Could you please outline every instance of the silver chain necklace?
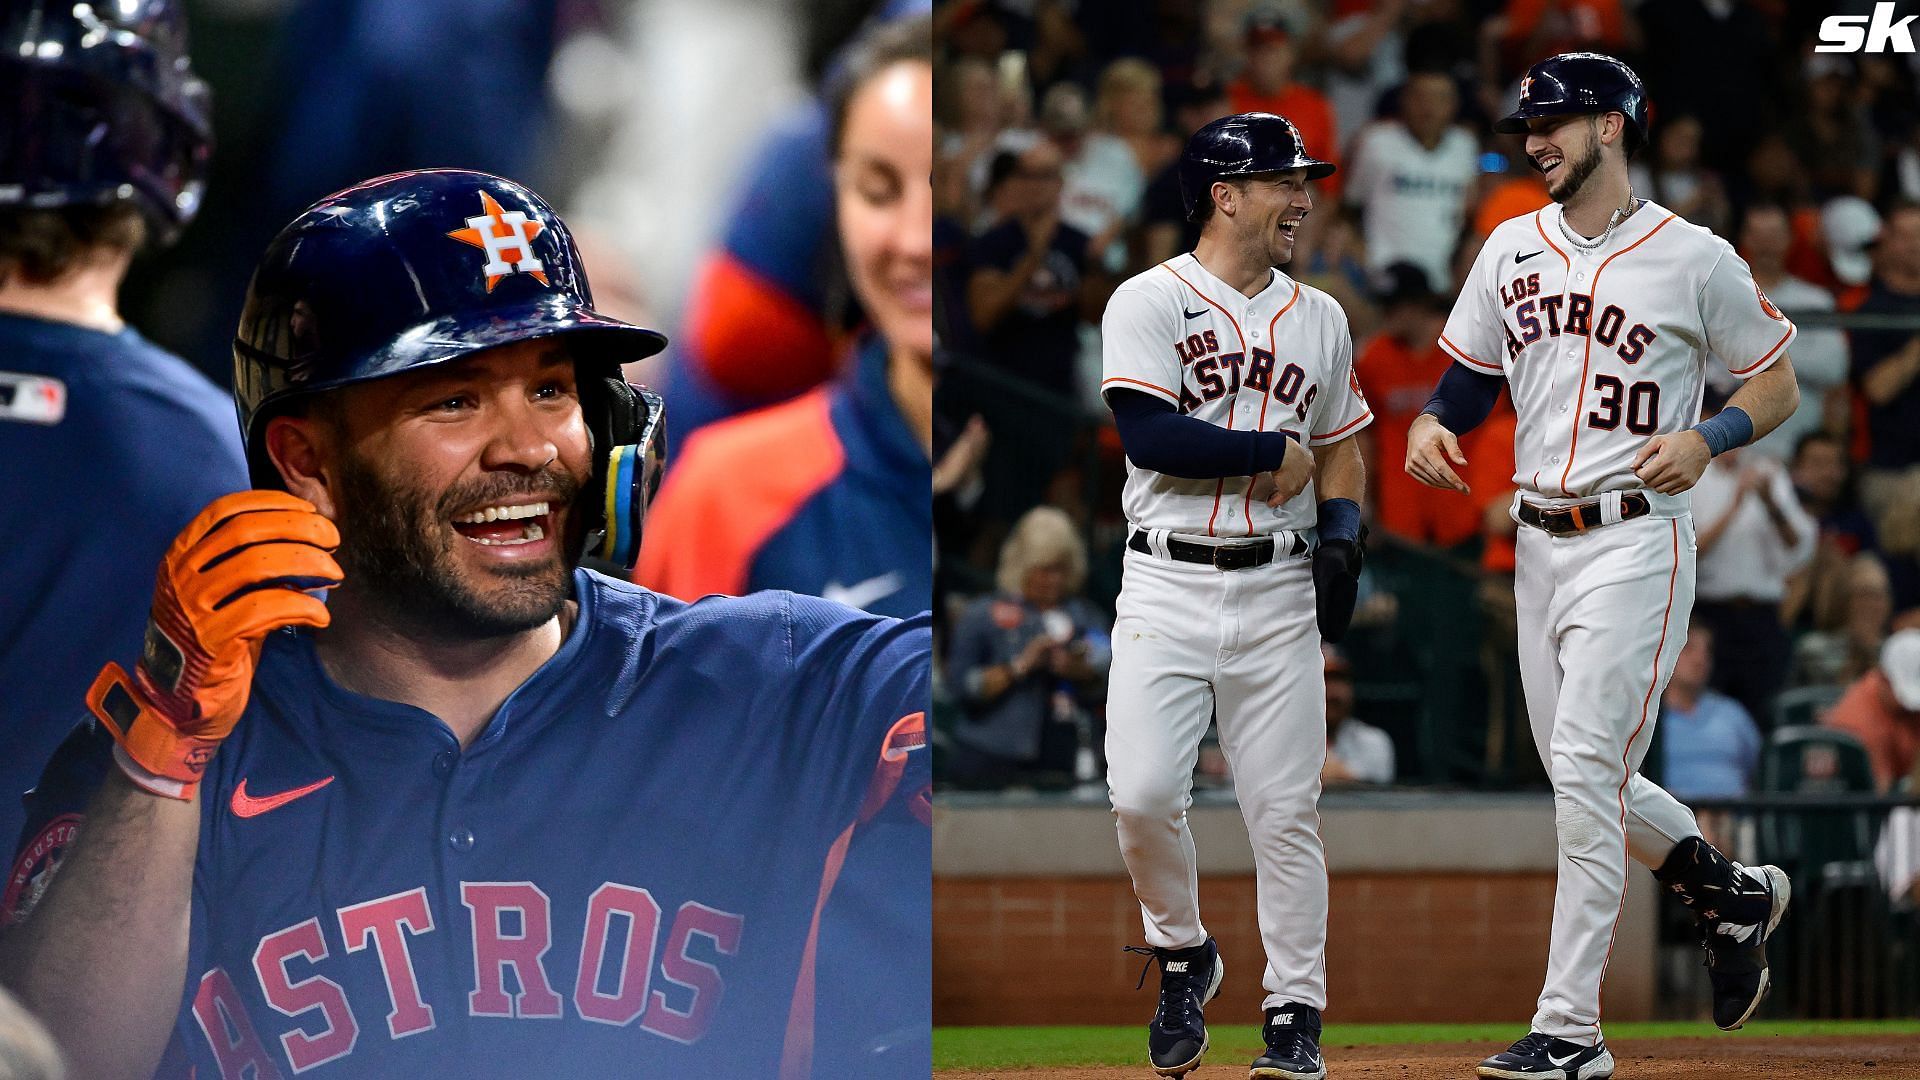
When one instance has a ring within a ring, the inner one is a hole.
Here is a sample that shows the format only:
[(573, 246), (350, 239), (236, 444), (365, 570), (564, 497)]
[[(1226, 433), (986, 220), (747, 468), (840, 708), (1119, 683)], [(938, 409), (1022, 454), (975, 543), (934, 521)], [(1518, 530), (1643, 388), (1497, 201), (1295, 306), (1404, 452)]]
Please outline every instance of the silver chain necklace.
[(1637, 211), (1644, 202), (1633, 195), (1630, 190), (1626, 205), (1614, 210), (1606, 227), (1598, 237), (1591, 240), (1580, 237), (1567, 224), (1564, 210), (1558, 221), (1559, 228), (1566, 240), (1584, 253), (1592, 253), (1604, 245), (1617, 226)]

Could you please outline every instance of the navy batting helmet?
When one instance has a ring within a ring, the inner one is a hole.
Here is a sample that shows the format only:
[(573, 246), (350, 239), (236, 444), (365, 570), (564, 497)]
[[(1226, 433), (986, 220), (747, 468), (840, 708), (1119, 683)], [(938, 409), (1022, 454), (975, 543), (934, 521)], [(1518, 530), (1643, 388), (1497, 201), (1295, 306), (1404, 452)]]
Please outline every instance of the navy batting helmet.
[(1307, 156), (1300, 132), (1291, 121), (1275, 114), (1258, 112), (1232, 115), (1207, 123), (1190, 137), (1180, 160), (1178, 174), (1187, 220), (1198, 220), (1201, 210), (1210, 205), (1212, 184), (1217, 180), (1305, 168), (1309, 179), (1319, 179), (1334, 173), (1335, 165)]
[(1632, 68), (1614, 57), (1595, 53), (1562, 53), (1534, 64), (1522, 81), (1519, 102), (1515, 111), (1495, 122), (1495, 131), (1507, 134), (1526, 134), (1530, 118), (1615, 112), (1623, 113), (1632, 136), (1626, 147), (1630, 153), (1646, 142), (1649, 124), (1648, 102), (1643, 84)]
[(234, 394), (254, 485), (279, 488), (283, 484), (263, 445), (267, 422), (314, 394), (460, 359), (482, 349), (530, 339), (563, 336), (579, 370), (581, 402), (594, 443), (595, 479), (581, 492), (579, 549), (629, 567), (638, 553), (640, 525), (665, 459), (664, 405), (657, 393), (624, 382), (619, 365), (657, 353), (667, 345), (663, 335), (598, 314), (571, 234), (551, 208), (533, 192), (506, 179), (465, 170), (425, 170), (375, 178), (327, 197), (303, 212), (271, 242), (252, 278), (234, 345)]
[(160, 241), (170, 240), (199, 209), (212, 145), (207, 87), (192, 72), (186, 50), (186, 26), (178, 0), (119, 0), (91, 4), (65, 0), (8, 0), (0, 5), (0, 100), (10, 103), (0, 111), (0, 205), (33, 209), (134, 202)]

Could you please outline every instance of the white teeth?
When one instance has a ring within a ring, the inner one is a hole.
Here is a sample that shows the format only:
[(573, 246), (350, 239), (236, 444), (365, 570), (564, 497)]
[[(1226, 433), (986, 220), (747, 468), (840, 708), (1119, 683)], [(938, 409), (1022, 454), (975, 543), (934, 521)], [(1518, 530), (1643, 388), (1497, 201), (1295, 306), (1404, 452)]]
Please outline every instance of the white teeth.
[(537, 517), (548, 513), (549, 505), (546, 501), (533, 504), (510, 506), (491, 507), (455, 518), (458, 523), (478, 524), (500, 520), (516, 520)]
[(473, 542), (486, 546), (519, 546), (544, 540), (546, 534), (544, 529), (538, 522), (530, 522), (522, 528), (524, 533), (520, 538), (495, 539), (468, 537)]

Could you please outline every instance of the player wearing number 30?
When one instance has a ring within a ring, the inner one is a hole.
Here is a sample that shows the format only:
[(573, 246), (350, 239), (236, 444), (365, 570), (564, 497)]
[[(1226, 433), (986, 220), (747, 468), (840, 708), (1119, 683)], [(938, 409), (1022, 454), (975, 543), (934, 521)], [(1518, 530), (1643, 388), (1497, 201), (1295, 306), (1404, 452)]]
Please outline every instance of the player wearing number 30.
[(1123, 854), (1141, 905), (1148, 950), (1162, 966), (1159, 1008), (1149, 1032), (1149, 1060), (1160, 1075), (1181, 1076), (1195, 1068), (1208, 1046), (1202, 1008), (1221, 985), (1220, 953), (1199, 918), (1194, 844), (1185, 819), (1197, 749), (1211, 719), (1216, 720), (1255, 853), (1260, 930), (1265, 953), (1266, 1052), (1253, 1063), (1252, 1076), (1296, 1080), (1324, 1078), (1318, 1043), (1325, 992), (1326, 871), (1316, 811), (1325, 740), (1321, 639), (1339, 640), (1350, 618), (1361, 560), (1359, 507), (1365, 474), (1354, 434), (1372, 419), (1352, 373), (1352, 345), (1345, 314), (1332, 299), (1276, 270), (1292, 258), (1295, 230), (1314, 206), (1308, 185), (1334, 168), (1307, 155), (1295, 126), (1280, 116), (1253, 112), (1214, 121), (1192, 136), (1179, 167), (1188, 216), (1203, 226), (1197, 248), (1133, 278), (1117, 289), (1104, 315), (1104, 389), (1129, 460), (1123, 507), (1131, 524), (1114, 632), (1107, 742), (1110, 790)]
[[(1631, 193), (1626, 160), (1647, 141), (1648, 107), (1639, 79), (1621, 61), (1595, 54), (1562, 54), (1536, 64), (1522, 84), (1519, 106), (1496, 130), (1525, 136), (1527, 158), (1544, 176), (1555, 205), (1502, 223), (1490, 234), (1461, 292), (1439, 343), (1456, 361), (1409, 432), (1407, 471), (1429, 486), (1467, 491), (1453, 467), (1465, 463), (1456, 438), (1483, 420), (1504, 383), (1520, 418), (1515, 436), (1519, 658), (1533, 734), (1554, 786), (1560, 860), (1547, 975), (1529, 1035), (1479, 1065), (1480, 1076), (1591, 1079), (1612, 1076), (1613, 1060), (1600, 1034), (1601, 988), (1632, 858), (1648, 866), (1695, 914), (1708, 957), (1715, 1023), (1737, 1029), (1751, 1016), (1769, 986), (1764, 944), (1788, 905), (1788, 878), (1775, 867), (1739, 867), (1704, 841), (1689, 809), (1636, 773), (1650, 741), (1661, 693), (1684, 642), (1695, 582), (1695, 542), (1688, 495), (1712, 456), (1768, 433), (1794, 410), (1799, 396), (1787, 352), (1796, 329), (1759, 291), (1747, 265), (1724, 240)], [(1720, 363), (1745, 383), (1719, 416), (1697, 423), (1708, 362)]]

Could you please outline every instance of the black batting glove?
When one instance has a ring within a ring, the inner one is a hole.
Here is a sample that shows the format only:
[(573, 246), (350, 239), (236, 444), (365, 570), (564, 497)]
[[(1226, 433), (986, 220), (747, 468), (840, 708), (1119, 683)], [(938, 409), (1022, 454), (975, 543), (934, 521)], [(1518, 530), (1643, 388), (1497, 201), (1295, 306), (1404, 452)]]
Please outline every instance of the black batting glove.
[(1312, 567), (1316, 598), (1316, 609), (1318, 628), (1324, 641), (1338, 645), (1345, 637), (1355, 608), (1358, 582), (1363, 562), (1366, 531), (1363, 527), (1358, 540), (1323, 540), (1315, 550)]

